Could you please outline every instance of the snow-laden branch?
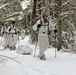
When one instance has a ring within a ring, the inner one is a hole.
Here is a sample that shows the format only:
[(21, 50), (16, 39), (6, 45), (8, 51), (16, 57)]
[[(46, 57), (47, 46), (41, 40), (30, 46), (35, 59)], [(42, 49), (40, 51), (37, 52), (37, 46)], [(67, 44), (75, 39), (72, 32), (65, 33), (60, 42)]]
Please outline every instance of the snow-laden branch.
[(62, 2), (62, 6), (64, 6), (68, 4), (72, 1), (74, 0), (69, 0), (65, 1), (63, 4)]
[(70, 14), (74, 14), (73, 13), (72, 11), (66, 11), (68, 12), (63, 12), (60, 14), (61, 16)]
[(16, 12), (9, 15), (8, 13), (7, 17), (4, 18), (4, 21), (9, 21), (14, 19), (21, 20), (22, 20), (24, 15), (23, 16), (23, 12)]
[(23, 18), (23, 12), (15, 12), (11, 14), (8, 14), (5, 19), (13, 16), (21, 15)]
[(38, 1), (37, 4), (38, 6), (41, 2), (42, 4), (42, 1)]
[(4, 4), (1, 6), (0, 5), (0, 9), (1, 9), (8, 5), (8, 3)]
[(69, 7), (69, 3), (70, 5), (73, 0), (67, 0), (66, 2), (62, 3), (62, 10), (66, 8), (68, 5)]
[(36, 11), (37, 11), (47, 8), (45, 7), (41, 7), (40, 9), (36, 9)]
[(28, 8), (28, 4), (29, 6), (31, 1), (29, 0), (27, 0), (29, 1), (25, 0), (21, 2), (22, 9), (24, 10)]

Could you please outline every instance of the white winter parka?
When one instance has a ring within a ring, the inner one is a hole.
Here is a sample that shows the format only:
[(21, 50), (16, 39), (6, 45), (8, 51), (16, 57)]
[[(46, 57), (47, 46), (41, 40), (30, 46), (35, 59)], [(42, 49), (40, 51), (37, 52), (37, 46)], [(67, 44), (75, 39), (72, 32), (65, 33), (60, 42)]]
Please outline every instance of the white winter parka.
[[(42, 18), (40, 19), (34, 24), (33, 28), (36, 32), (37, 28), (37, 27), (41, 22), (42, 20), (42, 24), (40, 28), (39, 27), (39, 31), (38, 35), (41, 36), (47, 36), (48, 32), (48, 27), (49, 25), (49, 31), (53, 30), (55, 27), (56, 26), (52, 23), (51, 19), (48, 20), (49, 22), (44, 23)], [(49, 23), (50, 24), (48, 24), (48, 23)], [(43, 34), (43, 32), (44, 32), (44, 33)]]

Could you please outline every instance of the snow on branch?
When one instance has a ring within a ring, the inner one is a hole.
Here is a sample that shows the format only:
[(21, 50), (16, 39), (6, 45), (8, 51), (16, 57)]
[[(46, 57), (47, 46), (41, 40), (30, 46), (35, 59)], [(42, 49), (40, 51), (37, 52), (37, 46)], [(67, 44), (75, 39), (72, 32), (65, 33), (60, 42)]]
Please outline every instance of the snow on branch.
[(41, 7), (40, 9), (36, 9), (36, 11), (37, 11), (47, 8), (45, 7)]
[(73, 0), (68, 0), (70, 1), (67, 0), (66, 2), (62, 3), (62, 9), (67, 8), (65, 7), (69, 6), (69, 3), (70, 5)]
[(24, 10), (29, 7), (27, 6), (31, 4), (29, 3), (32, 1), (28, 0), (29, 1), (25, 0), (21, 2), (22, 9)]
[(68, 12), (63, 12), (59, 15), (64, 15), (73, 14), (73, 12), (71, 11), (66, 11)]
[(42, 1), (38, 1), (37, 4), (38, 6), (41, 2), (42, 4)]
[(8, 14), (5, 19), (13, 16), (17, 16), (21, 15), (23, 18), (23, 12), (15, 12), (11, 14)]
[(4, 4), (1, 6), (0, 5), (0, 9), (1, 9), (8, 5), (8, 3)]

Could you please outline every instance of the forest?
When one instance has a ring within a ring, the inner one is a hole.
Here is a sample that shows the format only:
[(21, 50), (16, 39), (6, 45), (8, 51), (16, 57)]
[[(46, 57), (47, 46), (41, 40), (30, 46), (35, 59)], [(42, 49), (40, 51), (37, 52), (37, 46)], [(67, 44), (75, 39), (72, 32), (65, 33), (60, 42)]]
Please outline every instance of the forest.
[(13, 19), (15, 19), (17, 27), (18, 25), (20, 29), (23, 28), (26, 30), (26, 29), (29, 30), (29, 34), (31, 35), (31, 42), (36, 41), (33, 38), (35, 34), (35, 33), (32, 28), (32, 27), (35, 23), (40, 17), (42, 10), (47, 9), (49, 12), (49, 19), (50, 17), (52, 21), (57, 27), (58, 32), (57, 32), (56, 36), (56, 40), (54, 39), (55, 37), (55, 35), (53, 31), (50, 32), (49, 39), (50, 39), (49, 41), (51, 46), (55, 46), (55, 43), (58, 51), (61, 49), (64, 51), (68, 51), (69, 53), (69, 48), (72, 52), (76, 53), (76, 39), (75, 41), (76, 37), (76, 0), (0, 0), (0, 28), (1, 28), (3, 23), (8, 22), (10, 26), (10, 21)]

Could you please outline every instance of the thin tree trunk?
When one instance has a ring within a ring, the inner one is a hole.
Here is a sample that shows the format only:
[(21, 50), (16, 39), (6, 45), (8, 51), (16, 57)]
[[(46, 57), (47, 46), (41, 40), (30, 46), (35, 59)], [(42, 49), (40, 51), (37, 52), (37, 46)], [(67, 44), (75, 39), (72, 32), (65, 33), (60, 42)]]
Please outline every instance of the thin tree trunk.
[[(34, 25), (36, 16), (36, 10), (37, 0), (34, 0), (33, 8), (32, 13), (32, 20), (31, 24)], [(33, 29), (31, 27), (31, 34), (32, 32), (31, 37), (32, 40), (30, 41), (33, 43), (35, 39), (36, 38), (32, 39), (34, 36), (35, 35)]]
[(57, 50), (59, 51), (61, 49), (62, 43), (62, 34), (61, 21), (61, 16), (58, 16), (58, 43)]
[(58, 9), (58, 52), (61, 48), (62, 44), (62, 28), (61, 23), (62, 25), (61, 20), (61, 14), (60, 16), (61, 12), (61, 8), (62, 2), (61, 0), (58, 0), (58, 6), (59, 4)]
[(57, 25), (58, 31), (58, 35), (57, 40), (58, 38), (57, 48), (58, 52), (61, 48), (62, 44), (62, 30), (61, 26), (62, 28), (61, 23), (62, 25), (61, 20), (61, 14), (60, 16), (61, 12), (61, 8), (62, 2), (61, 0), (55, 0), (56, 5), (57, 4), (55, 8), (56, 13), (55, 16), (57, 19)]
[(34, 0), (34, 3), (32, 13), (32, 25), (34, 23), (36, 15), (36, 8), (37, 0)]

